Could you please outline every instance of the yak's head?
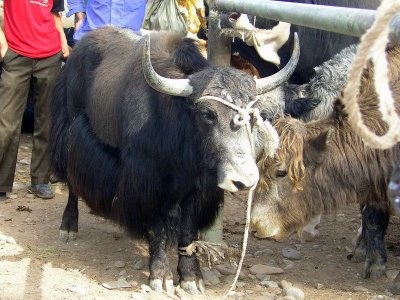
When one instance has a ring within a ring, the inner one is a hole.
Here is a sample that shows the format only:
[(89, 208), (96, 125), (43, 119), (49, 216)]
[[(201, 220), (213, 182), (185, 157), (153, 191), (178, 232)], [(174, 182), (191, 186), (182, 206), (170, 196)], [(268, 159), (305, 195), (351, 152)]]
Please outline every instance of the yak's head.
[(172, 79), (163, 77), (156, 73), (150, 62), (150, 38), (147, 37), (143, 54), (143, 68), (145, 77), (148, 84), (157, 91), (170, 95), (182, 97), (182, 101), (187, 101), (193, 112), (194, 121), (202, 139), (203, 155), (203, 161), (207, 167), (216, 170), (219, 188), (232, 192), (254, 188), (259, 180), (259, 174), (256, 162), (257, 156), (262, 152), (273, 155), (278, 145), (278, 135), (264, 114), (258, 110), (261, 104), (257, 102), (257, 94), (264, 94), (280, 85), (287, 80), (292, 73), (298, 60), (299, 54), (298, 41), (293, 52), (293, 59), (278, 73), (270, 77), (255, 80), (249, 75), (241, 71), (228, 67), (209, 67), (194, 73), (186, 79)]
[(274, 124), (280, 138), (280, 146), (274, 158), (265, 157), (260, 160), (260, 180), (257, 190), (251, 217), (251, 225), (258, 238), (273, 238), (279, 240), (296, 231), (302, 239), (310, 239), (316, 235), (315, 227), (319, 222), (320, 215), (322, 211), (322, 200), (320, 191), (315, 181), (315, 174), (321, 166), (326, 155), (330, 133), (329, 127), (321, 126), (321, 122), (305, 123), (299, 120), (291, 118), (280, 118)]

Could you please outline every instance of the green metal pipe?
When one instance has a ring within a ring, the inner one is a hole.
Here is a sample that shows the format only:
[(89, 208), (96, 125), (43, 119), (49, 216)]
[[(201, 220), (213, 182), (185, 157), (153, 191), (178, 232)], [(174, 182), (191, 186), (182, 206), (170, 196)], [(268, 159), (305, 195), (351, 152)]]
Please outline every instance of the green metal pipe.
[[(362, 36), (372, 25), (375, 18), (375, 10), (349, 8), (309, 4), (264, 0), (214, 0), (216, 10), (222, 10), (232, 12), (238, 12), (289, 23), (338, 33), (355, 36)], [(390, 40), (393, 44), (400, 45), (400, 15), (396, 15), (390, 23), (391, 32), (390, 33)]]

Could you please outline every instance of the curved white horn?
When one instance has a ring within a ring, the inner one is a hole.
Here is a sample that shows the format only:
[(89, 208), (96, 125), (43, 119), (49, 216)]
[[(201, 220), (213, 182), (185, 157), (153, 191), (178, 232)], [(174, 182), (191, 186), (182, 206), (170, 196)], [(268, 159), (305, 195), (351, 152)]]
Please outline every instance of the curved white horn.
[(173, 79), (164, 77), (157, 74), (153, 67), (151, 63), (150, 54), (150, 35), (145, 35), (145, 41), (143, 51), (142, 65), (144, 76), (148, 84), (154, 89), (160, 92), (173, 96), (177, 96), (186, 97), (193, 93), (193, 87), (189, 83), (189, 79)]
[(285, 67), (278, 72), (270, 76), (264, 78), (258, 79), (256, 81), (257, 94), (263, 94), (268, 92), (274, 89), (283, 83), (288, 80), (293, 73), (297, 65), (299, 58), (300, 54), (300, 50), (299, 41), (297, 33), (294, 33), (294, 45), (291, 57)]

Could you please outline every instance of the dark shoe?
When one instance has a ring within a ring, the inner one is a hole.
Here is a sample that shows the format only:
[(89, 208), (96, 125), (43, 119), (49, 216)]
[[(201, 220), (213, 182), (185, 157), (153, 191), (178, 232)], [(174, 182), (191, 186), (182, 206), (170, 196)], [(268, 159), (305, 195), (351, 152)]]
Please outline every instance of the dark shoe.
[(36, 196), (45, 199), (50, 199), (54, 197), (54, 194), (48, 184), (38, 184), (36, 185), (32, 185), (28, 188), (28, 192), (35, 195)]
[(0, 192), (0, 201), (3, 201), (7, 199), (6, 192)]

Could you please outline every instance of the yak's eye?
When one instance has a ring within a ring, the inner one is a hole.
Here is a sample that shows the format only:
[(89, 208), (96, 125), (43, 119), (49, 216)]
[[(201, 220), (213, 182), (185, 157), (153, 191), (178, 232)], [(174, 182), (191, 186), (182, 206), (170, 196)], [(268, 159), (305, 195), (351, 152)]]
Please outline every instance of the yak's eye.
[(200, 110), (200, 115), (204, 121), (205, 120), (207, 122), (212, 123), (216, 122), (217, 118), (217, 114), (213, 111), (208, 109), (204, 109)]
[(276, 172), (276, 176), (279, 177), (285, 177), (287, 175), (287, 171), (285, 170), (277, 170)]
[(229, 17), (229, 20), (232, 21), (236, 21), (240, 18), (241, 14), (239, 13), (233, 12), (235, 13), (231, 13)]

